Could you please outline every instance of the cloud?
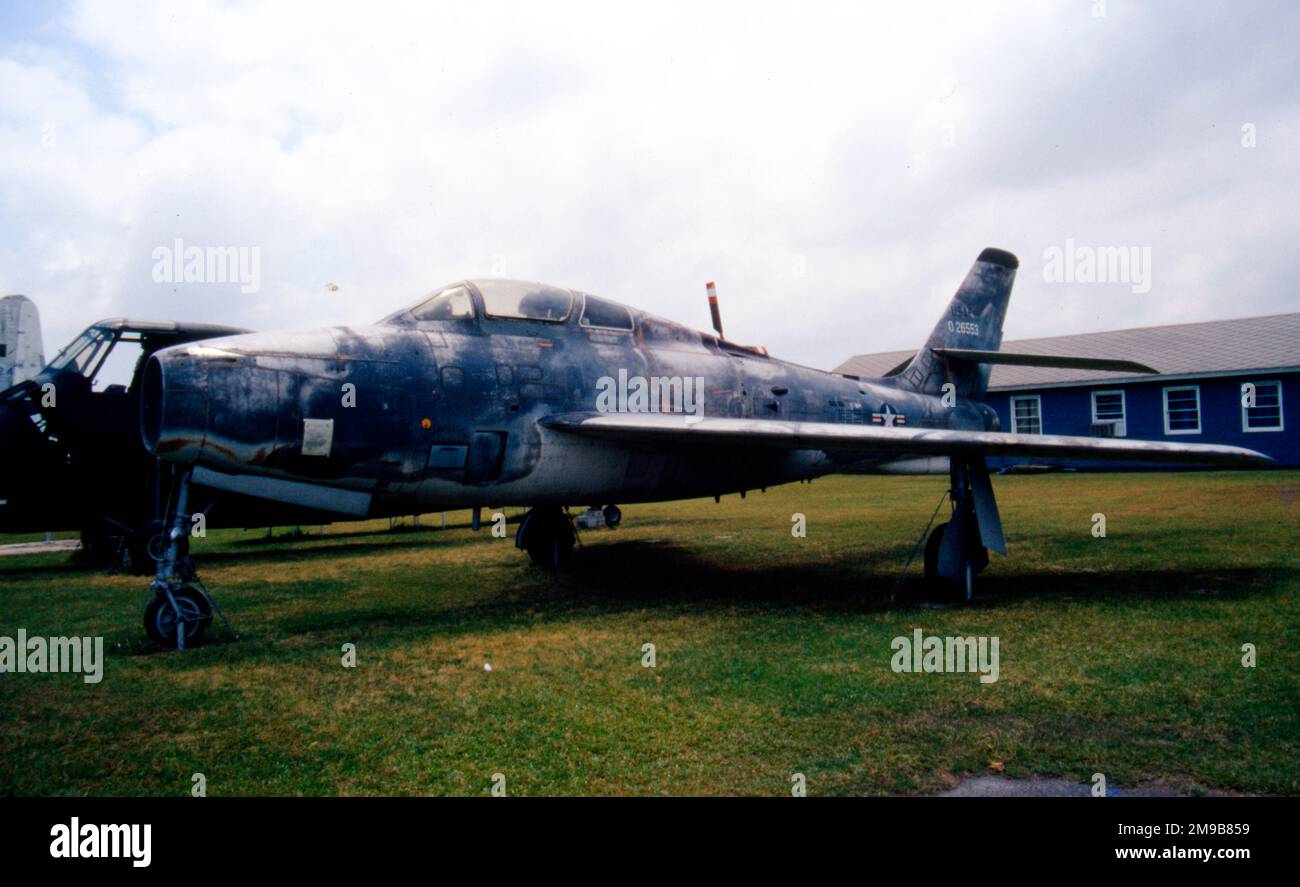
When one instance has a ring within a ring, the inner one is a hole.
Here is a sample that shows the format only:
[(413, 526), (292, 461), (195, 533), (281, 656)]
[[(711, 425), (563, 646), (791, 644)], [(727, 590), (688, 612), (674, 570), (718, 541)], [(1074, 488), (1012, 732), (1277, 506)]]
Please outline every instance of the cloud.
[[(936, 5), (659, 4), (641, 9), (612, 4), (316, 5), (308, 15), (299, 4), (76, 4), (5, 40), (0, 65), (0, 135), (7, 146), (0, 170), (0, 290), (26, 292), (40, 304), (52, 346), (102, 315), (214, 320), (264, 329), (370, 321), (446, 281), (486, 274), (540, 279), (610, 296), (706, 328), (703, 281), (717, 279), (729, 333), (802, 363), (832, 367), (850, 354), (918, 344), (978, 251), (990, 243), (1020, 253), (1023, 263), (1007, 334), (1024, 336), (1293, 310), (1297, 273), (1287, 257), (1300, 231), (1286, 202), (1297, 181), (1295, 57), (1286, 41), (1299, 13), (1283, 2), (1240, 12), (1228, 3), (1109, 3), (1097, 18), (1092, 3)], [(1153, 248), (1153, 291), (1138, 297), (1127, 286), (1047, 284), (1041, 274), (1043, 250), (1066, 242)], [(262, 291), (242, 295), (237, 284), (165, 285), (152, 281), (152, 250), (174, 242), (259, 248)], [(1257, 147), (1241, 146), (1244, 124), (1256, 126)]]

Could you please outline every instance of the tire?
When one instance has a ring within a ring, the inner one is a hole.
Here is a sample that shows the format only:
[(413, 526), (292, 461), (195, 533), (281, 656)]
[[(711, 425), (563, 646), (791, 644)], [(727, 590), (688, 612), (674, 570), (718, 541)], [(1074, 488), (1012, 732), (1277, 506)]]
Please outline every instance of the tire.
[(79, 563), (111, 565), (115, 561), (118, 550), (117, 540), (111, 538), (104, 528), (104, 522), (97, 517), (91, 525), (81, 528), (80, 535), (81, 547), (73, 553), (72, 560)]
[(524, 547), (535, 565), (554, 569), (560, 567), (571, 557), (575, 542), (574, 531), (568, 517), (559, 509), (539, 510), (532, 513), (524, 532)]
[[(132, 533), (127, 542), (127, 550), (130, 560), (130, 572), (134, 575), (146, 576), (156, 574), (157, 560), (154, 556), (154, 552), (162, 550), (166, 541), (162, 538), (165, 532), (165, 522), (157, 518), (146, 522)], [(188, 540), (181, 540), (184, 547)]]
[[(203, 593), (189, 586), (180, 586), (172, 590), (172, 594), (186, 621), (185, 642), (187, 647), (200, 641), (212, 620), (211, 603)], [(177, 646), (175, 613), (165, 594), (158, 592), (145, 608), (144, 625), (146, 632), (152, 641), (162, 647), (172, 649)]]

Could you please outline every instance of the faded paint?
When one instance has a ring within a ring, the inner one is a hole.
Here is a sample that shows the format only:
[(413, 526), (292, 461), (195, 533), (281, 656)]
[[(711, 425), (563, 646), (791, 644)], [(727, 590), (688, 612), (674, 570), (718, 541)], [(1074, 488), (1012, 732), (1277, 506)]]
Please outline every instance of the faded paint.
[[(1002, 250), (984, 251), (927, 341), (900, 375), (869, 381), (799, 366), (628, 307), (631, 329), (586, 326), (581, 321), (589, 295), (536, 285), (505, 284), (546, 308), (558, 321), (487, 316), (484, 289), (502, 282), (461, 282), (440, 292), (473, 299), (474, 316), (441, 316), (437, 293), (371, 326), (232, 337), (159, 351), (145, 372), (143, 428), (146, 445), (161, 456), (223, 472), (313, 483), (373, 494), (372, 516), (485, 505), (559, 505), (666, 500), (729, 493), (801, 480), (864, 464), (883, 470), (922, 456), (1030, 453), (1042, 448), (1090, 455), (1248, 465), (1249, 451), (999, 433), (997, 413), (983, 401), (988, 365), (946, 358), (943, 349), (997, 350), (1017, 261)], [(601, 414), (596, 407), (599, 380), (621, 372), (634, 377), (703, 378), (703, 419), (663, 413)], [(303, 454), (303, 420), (333, 421), (329, 455)], [(948, 381), (957, 387), (957, 402), (947, 406), (940, 394)], [(344, 385), (354, 386), (355, 406), (343, 402)], [(873, 414), (890, 417), (891, 428), (871, 424)]]

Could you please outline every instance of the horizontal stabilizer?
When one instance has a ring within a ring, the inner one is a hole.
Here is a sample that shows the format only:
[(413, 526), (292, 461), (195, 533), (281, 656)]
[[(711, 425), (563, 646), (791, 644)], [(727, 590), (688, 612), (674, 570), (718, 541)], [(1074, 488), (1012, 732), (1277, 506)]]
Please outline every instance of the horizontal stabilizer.
[(1050, 355), (1039, 355), (997, 351), (987, 351), (963, 349), (935, 348), (933, 353), (948, 359), (979, 363), (1093, 370), (1152, 374), (1160, 372), (1144, 364), (1127, 360)]

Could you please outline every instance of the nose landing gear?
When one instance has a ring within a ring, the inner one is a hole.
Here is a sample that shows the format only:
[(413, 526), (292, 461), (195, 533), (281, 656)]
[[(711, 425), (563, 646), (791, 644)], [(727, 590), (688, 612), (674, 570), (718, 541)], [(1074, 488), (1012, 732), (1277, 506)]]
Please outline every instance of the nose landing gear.
[(144, 627), (147, 635), (159, 646), (184, 650), (186, 646), (199, 642), (211, 623), (215, 606), (199, 578), (188, 548), (190, 521), (188, 506), (192, 469), (187, 467), (177, 471), (161, 543), (163, 547), (150, 588), (155, 594), (144, 609)]

